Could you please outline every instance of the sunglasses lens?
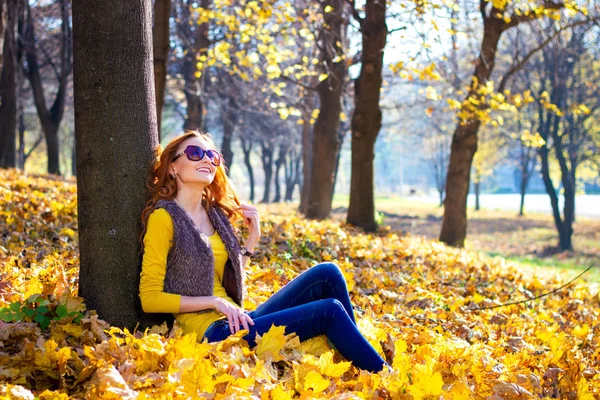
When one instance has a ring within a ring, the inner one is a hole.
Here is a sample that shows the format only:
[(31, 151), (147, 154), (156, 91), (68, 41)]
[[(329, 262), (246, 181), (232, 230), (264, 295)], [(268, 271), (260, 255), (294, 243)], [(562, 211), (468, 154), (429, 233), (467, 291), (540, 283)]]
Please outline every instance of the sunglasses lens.
[(202, 159), (204, 155), (205, 151), (201, 148), (197, 146), (190, 146), (186, 149), (186, 153), (188, 157), (191, 161), (198, 161)]
[(215, 151), (211, 150), (207, 150), (206, 153), (207, 155), (211, 160), (213, 164), (213, 165), (218, 166), (220, 165), (220, 154)]

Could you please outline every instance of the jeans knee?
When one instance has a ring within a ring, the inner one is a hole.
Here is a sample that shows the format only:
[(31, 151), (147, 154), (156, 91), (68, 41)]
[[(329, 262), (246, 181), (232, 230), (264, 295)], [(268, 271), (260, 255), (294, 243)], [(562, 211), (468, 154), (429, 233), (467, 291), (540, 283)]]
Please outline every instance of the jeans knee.
[(313, 268), (317, 268), (323, 273), (334, 275), (338, 275), (343, 278), (343, 273), (340, 268), (336, 263), (330, 262), (323, 262), (313, 267)]
[(331, 312), (333, 312), (332, 313), (340, 310), (340, 309), (344, 311), (345, 313), (345, 309), (343, 305), (338, 299), (332, 298), (329, 298), (321, 300), (324, 302), (326, 310)]

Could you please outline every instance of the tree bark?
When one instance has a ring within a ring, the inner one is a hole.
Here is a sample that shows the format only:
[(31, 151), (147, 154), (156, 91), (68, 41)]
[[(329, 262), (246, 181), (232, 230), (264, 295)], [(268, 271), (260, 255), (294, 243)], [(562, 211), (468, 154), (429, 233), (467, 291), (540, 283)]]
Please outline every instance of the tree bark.
[[(477, 150), (477, 133), (482, 121), (478, 119), (473, 119), (463, 125), (459, 122), (453, 135), (450, 158), (445, 186), (446, 190), (445, 204), (440, 240), (452, 246), (463, 247), (466, 236), (467, 224), (467, 217), (466, 212), (467, 198), (470, 182), (470, 173), (474, 155)], [(498, 43), (505, 26), (504, 21), (493, 18), (484, 20), (484, 35), (479, 59), (474, 72), (473, 79), (467, 99), (476, 95), (478, 85), (485, 85), (490, 76), (495, 64), (495, 59)]]
[(343, 55), (344, 51), (338, 44), (343, 43), (347, 28), (347, 24), (340, 14), (344, 4), (343, 0), (327, 0), (321, 5), (325, 8), (329, 6), (333, 7), (333, 12), (324, 13), (325, 27), (321, 33), (323, 43), (321, 52), (322, 64), (328, 66), (328, 77), (319, 83), (317, 92), (320, 100), (320, 111), (313, 128), (312, 157), (311, 173), (310, 177), (306, 217), (318, 219), (323, 219), (329, 217), (333, 197), (334, 183), (335, 162), (340, 149), (338, 130), (340, 120), (341, 102), (344, 81), (347, 75), (347, 66), (344, 60), (334, 62), (335, 57)]
[(351, 124), (352, 134), (352, 164), (350, 198), (347, 219), (347, 223), (359, 226), (369, 232), (376, 231), (378, 226), (375, 220), (374, 187), (374, 152), (375, 144), (381, 125), (382, 114), (379, 104), (382, 80), (383, 57), (388, 31), (386, 23), (386, 2), (375, 0), (366, 0), (365, 17), (360, 24), (362, 33), (361, 72), (355, 83), (355, 101), (356, 105)]
[(167, 71), (167, 63), (170, 44), (170, 38), (169, 21), (171, 10), (171, 0), (155, 0), (154, 5), (154, 19), (153, 42), (154, 70), (157, 116), (158, 136), (159, 144), (161, 140), (161, 125), (165, 91)]
[(27, 7), (27, 25), (25, 31), (26, 42), (25, 47), (28, 68), (27, 73), (32, 90), (37, 111), (46, 140), (48, 159), (48, 173), (60, 175), (59, 150), (59, 144), (58, 131), (64, 112), (68, 79), (72, 67), (71, 60), (71, 29), (69, 25), (68, 0), (61, 0), (62, 23), (61, 28), (61, 67), (58, 79), (58, 89), (52, 106), (49, 110), (46, 105), (46, 100), (35, 47), (36, 40), (32, 17), (29, 5)]
[(271, 182), (273, 175), (273, 162), (274, 152), (273, 145), (264, 141), (261, 141), (261, 152), (262, 150), (261, 159), (265, 176), (264, 188), (263, 197), (260, 203), (269, 203)]
[(74, 89), (80, 255), (79, 295), (84, 296), (88, 309), (96, 309), (100, 317), (115, 326), (126, 327), (132, 331), (139, 321), (142, 329), (161, 320), (162, 314), (147, 315), (142, 312), (138, 294), (141, 260), (139, 237), (141, 233), (140, 216), (148, 199), (148, 194), (145, 186), (158, 143), (156, 111), (152, 62), (152, 4), (150, 0), (78, 0), (73, 3), (74, 47)]
[(7, 0), (6, 19), (3, 47), (2, 72), (0, 74), (0, 168), (16, 168), (16, 162), (17, 98), (17, 25), (19, 9), (21, 5), (21, 0)]
[(249, 200), (254, 204), (255, 192), (255, 184), (252, 164), (250, 159), (252, 147), (252, 142), (245, 139), (241, 135), (240, 140), (242, 145), (242, 149), (244, 154), (244, 163), (246, 167), (248, 173), (250, 184), (250, 196)]

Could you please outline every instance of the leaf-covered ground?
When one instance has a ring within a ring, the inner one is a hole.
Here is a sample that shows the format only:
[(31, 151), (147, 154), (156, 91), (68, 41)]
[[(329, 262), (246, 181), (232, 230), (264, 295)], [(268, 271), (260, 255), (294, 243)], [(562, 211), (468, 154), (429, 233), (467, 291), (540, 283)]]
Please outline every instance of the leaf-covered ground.
[(251, 265), (247, 309), (253, 309), (304, 269), (322, 261), (335, 261), (345, 273), (360, 329), (378, 351), (382, 351), (395, 370), (371, 374), (357, 369), (328, 346), (325, 336), (302, 343), (292, 334), (284, 336), (282, 327), (275, 327), (258, 340), (259, 345), (251, 351), (239, 333), (219, 343), (198, 343), (193, 335), (183, 336), (176, 326), (170, 333), (158, 326), (151, 331), (131, 333), (108, 325), (76, 297), (78, 267), (76, 190), (73, 183), (7, 172), (0, 172), (0, 303), (2, 319), (18, 322), (0, 322), (0, 397), (31, 399), (72, 398), (241, 398), (280, 399), (294, 398), (421, 399), (498, 399), (553, 398), (592, 399), (600, 397), (600, 300), (597, 284), (579, 280), (554, 294), (530, 302), (493, 309), (475, 310), (538, 295), (563, 285), (566, 278), (558, 273), (536, 276), (498, 258), (493, 259), (417, 237), (403, 237), (384, 227), (376, 234), (366, 234), (338, 222), (305, 220), (289, 205), (260, 206), (263, 235), (258, 256)]

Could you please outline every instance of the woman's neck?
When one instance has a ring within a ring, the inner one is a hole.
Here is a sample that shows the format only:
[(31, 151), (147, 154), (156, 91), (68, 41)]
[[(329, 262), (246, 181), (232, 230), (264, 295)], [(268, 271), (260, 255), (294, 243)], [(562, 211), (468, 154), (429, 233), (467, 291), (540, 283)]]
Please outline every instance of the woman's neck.
[(197, 187), (191, 188), (187, 187), (183, 187), (179, 189), (175, 199), (183, 208), (189, 212), (194, 213), (198, 211), (202, 206), (201, 201), (202, 203), (203, 193), (204, 187)]

